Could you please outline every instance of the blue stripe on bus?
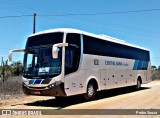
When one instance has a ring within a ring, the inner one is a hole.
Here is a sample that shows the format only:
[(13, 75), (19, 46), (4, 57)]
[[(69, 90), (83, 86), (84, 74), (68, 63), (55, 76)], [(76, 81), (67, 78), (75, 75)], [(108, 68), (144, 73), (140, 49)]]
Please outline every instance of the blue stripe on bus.
[(149, 61), (147, 61), (135, 60), (133, 67), (133, 70), (147, 70)]
[(137, 60), (135, 60), (133, 68), (133, 70), (137, 70), (138, 64), (139, 61)]
[(31, 79), (29, 82), (29, 84), (33, 84), (35, 80), (36, 79)]
[(51, 80), (51, 78), (47, 79), (31, 79), (29, 80), (29, 84), (48, 84)]
[(142, 63), (143, 65), (142, 61), (139, 61), (138, 64), (137, 70), (142, 70)]
[(36, 79), (34, 83), (35, 84), (40, 84), (42, 80), (43, 79)]

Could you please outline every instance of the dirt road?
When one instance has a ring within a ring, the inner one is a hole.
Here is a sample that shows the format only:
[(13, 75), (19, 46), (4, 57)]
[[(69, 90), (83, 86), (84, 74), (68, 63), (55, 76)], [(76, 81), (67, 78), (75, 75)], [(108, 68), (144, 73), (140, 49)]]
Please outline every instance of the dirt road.
[[(65, 99), (64, 98), (61, 102), (53, 98), (55, 97), (49, 97), (29, 96), (24, 96), (20, 98), (16, 98), (11, 100), (6, 100), (0, 101), (0, 105), (1, 109), (51, 109), (55, 110), (70, 109), (160, 109), (160, 81), (156, 80), (144, 85), (142, 85), (142, 90), (138, 91), (135, 91), (129, 88), (125, 88), (110, 90), (98, 93), (97, 97), (94, 101), (88, 102), (83, 101), (79, 96), (77, 97), (73, 97)], [(147, 117), (152, 117), (152, 118), (156, 117), (160, 117), (160, 116), (148, 116), (144, 115), (146, 116), (139, 116), (144, 118)], [(120, 117), (128, 117), (126, 116), (117, 116)], [(78, 117), (82, 117), (80, 116), (75, 116)], [(103, 117), (107, 117), (105, 116), (100, 116)], [(118, 117), (116, 116), (111, 116), (114, 117)], [(55, 116), (58, 117), (60, 116)], [(94, 117), (96, 116), (91, 116)]]

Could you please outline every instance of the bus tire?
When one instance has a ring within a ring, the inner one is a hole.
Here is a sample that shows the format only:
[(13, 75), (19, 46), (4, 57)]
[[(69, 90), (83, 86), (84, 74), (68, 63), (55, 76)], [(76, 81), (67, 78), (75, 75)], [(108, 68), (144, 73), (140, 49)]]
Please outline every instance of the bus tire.
[(140, 90), (141, 88), (141, 79), (138, 79), (137, 81), (137, 85), (135, 87), (136, 90)]
[(87, 90), (85, 94), (84, 95), (84, 99), (88, 101), (90, 101), (94, 99), (96, 92), (96, 90), (94, 84), (90, 82), (87, 86)]

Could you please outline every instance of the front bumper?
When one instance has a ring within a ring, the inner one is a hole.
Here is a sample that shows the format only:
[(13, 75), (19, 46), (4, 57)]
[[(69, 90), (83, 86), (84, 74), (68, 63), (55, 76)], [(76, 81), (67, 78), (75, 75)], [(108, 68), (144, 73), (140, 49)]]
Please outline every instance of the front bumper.
[(43, 89), (39, 87), (30, 87), (26, 85), (23, 83), (23, 92), (27, 95), (31, 95), (46, 96), (61, 96), (65, 97), (66, 95), (65, 91), (64, 90), (64, 83), (59, 83), (61, 84), (51, 87), (53, 88)]

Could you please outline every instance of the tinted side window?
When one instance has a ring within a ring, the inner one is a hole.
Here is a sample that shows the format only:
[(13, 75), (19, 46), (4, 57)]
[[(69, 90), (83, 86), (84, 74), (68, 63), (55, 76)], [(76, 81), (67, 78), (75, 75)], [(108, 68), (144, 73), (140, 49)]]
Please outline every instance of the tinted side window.
[(68, 47), (66, 47), (65, 54), (65, 74), (68, 74), (74, 72), (78, 70), (80, 58), (81, 50), (80, 36), (79, 34), (69, 33), (71, 34), (67, 34), (66, 39), (67, 44), (68, 42)]
[(149, 55), (149, 51), (147, 51), (140, 49), (124, 45), (108, 41), (107, 41), (84, 35), (83, 34), (84, 49), (84, 53), (87, 54), (99, 55), (106, 56), (116, 57), (123, 58), (132, 59), (148, 61), (150, 60)]

